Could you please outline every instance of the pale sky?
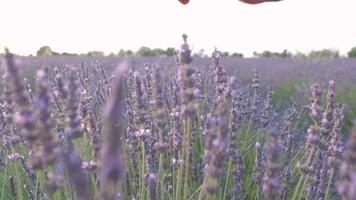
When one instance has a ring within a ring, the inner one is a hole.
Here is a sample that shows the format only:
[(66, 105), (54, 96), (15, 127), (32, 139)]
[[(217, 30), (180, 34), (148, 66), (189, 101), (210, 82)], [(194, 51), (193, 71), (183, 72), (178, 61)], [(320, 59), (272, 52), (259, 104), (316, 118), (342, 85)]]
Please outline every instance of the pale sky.
[(153, 48), (180, 47), (182, 33), (188, 34), (188, 40), (196, 53), (199, 49), (204, 49), (209, 53), (216, 47), (222, 51), (239, 52), (249, 55), (254, 51), (270, 50), (275, 51), (289, 50), (307, 52), (313, 49), (332, 48), (340, 49), (341, 53), (347, 52), (351, 47), (356, 46), (356, 0), (286, 0), (276, 3), (266, 3), (259, 5), (248, 5), (235, 0), (193, 0), (186, 6), (181, 5), (177, 0), (0, 0), (0, 48), (7, 46), (14, 52), (22, 55), (33, 54), (43, 45), (48, 45), (54, 50), (60, 52), (85, 53), (91, 50), (98, 50), (117, 53), (121, 48), (136, 50), (141, 46), (147, 46)]

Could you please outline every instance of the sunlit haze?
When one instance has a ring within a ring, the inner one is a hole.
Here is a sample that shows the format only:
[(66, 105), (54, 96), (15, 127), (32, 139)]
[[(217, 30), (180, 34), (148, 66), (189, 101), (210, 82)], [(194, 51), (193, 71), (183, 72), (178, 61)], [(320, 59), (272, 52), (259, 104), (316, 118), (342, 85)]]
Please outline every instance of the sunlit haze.
[(24, 55), (33, 54), (42, 46), (47, 45), (57, 52), (84, 53), (93, 50), (99, 50), (108, 53), (112, 52), (116, 53), (121, 49), (127, 49), (136, 50), (142, 46), (157, 48), (178, 47), (181, 42), (181, 33), (187, 33), (189, 42), (192, 46), (194, 52), (204, 48), (207, 53), (216, 47), (224, 51), (239, 52), (249, 55), (254, 51), (261, 51), (265, 50), (280, 51), (287, 49), (293, 51), (308, 52), (313, 49), (332, 48), (339, 49), (343, 55), (352, 47), (356, 45), (356, 28), (355, 24), (356, 14), (356, 1), (352, 0), (286, 0), (276, 3), (266, 3), (259, 5), (252, 5), (244, 4), (236, 0), (193, 0), (185, 7), (176, 0), (17, 0), (0, 0), (0, 48), (7, 46), (14, 52)]

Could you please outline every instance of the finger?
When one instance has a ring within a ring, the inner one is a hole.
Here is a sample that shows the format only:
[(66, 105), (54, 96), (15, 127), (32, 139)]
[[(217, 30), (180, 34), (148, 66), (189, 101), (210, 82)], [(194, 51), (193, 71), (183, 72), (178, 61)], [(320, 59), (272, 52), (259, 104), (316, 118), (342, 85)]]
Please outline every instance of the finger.
[(189, 3), (189, 0), (179, 0), (181, 3), (185, 5), (185, 4)]

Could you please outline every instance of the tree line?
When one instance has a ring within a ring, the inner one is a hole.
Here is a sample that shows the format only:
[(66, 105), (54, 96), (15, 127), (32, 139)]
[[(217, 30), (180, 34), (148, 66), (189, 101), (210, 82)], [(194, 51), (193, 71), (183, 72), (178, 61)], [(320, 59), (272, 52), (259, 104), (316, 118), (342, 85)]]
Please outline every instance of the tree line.
[[(159, 48), (151, 48), (143, 46), (136, 51), (121, 49), (116, 53), (111, 53), (107, 55), (101, 51), (90, 51), (86, 53), (82, 54), (69, 53), (65, 52), (61, 53), (54, 51), (48, 46), (42, 46), (36, 53), (37, 56), (55, 56), (59, 55), (70, 56), (76, 56), (80, 55), (91, 56), (168, 56), (174, 56), (176, 52), (176, 49), (171, 47), (165, 49)], [(339, 51), (336, 49), (322, 49), (320, 50), (314, 50), (308, 53), (304, 53), (300, 52), (293, 53), (287, 50), (283, 50), (282, 52), (275, 52), (267, 50), (260, 52), (253, 52), (253, 56), (259, 58), (269, 58), (273, 57), (282, 58), (289, 58), (293, 57), (300, 58), (322, 58), (326, 57), (337, 58), (341, 57)], [(221, 53), (223, 57), (237, 57), (242, 58), (245, 56), (241, 53), (236, 52), (232, 53), (226, 51)], [(356, 58), (356, 47), (352, 47), (347, 53), (347, 57)], [(203, 57), (207, 56), (202, 48), (201, 50), (194, 54), (194, 56)]]

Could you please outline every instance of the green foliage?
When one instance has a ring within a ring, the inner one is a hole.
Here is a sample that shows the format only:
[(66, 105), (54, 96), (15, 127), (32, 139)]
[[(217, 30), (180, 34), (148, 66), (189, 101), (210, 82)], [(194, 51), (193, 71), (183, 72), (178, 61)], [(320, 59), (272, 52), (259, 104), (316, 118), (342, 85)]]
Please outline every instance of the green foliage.
[(356, 58), (356, 47), (354, 47), (347, 53), (348, 55), (348, 57), (352, 58)]
[(235, 53), (232, 53), (230, 57), (235, 57), (242, 58), (245, 56), (241, 53), (233, 52)]
[(229, 52), (225, 51), (226, 52), (222, 52), (222, 56), (225, 57), (229, 57), (230, 56)]
[(167, 56), (171, 56), (175, 55), (175, 49), (173, 48), (169, 48), (171, 47), (167, 48), (165, 53)]
[[(277, 110), (278, 111), (282, 111), (284, 110), (291, 105), (297, 96), (298, 90), (300, 88), (307, 87), (306, 84), (308, 81), (308, 79), (301, 79), (297, 80), (288, 80), (282, 81), (273, 89), (274, 93), (272, 97), (272, 102), (275, 106)], [(307, 100), (307, 96), (304, 100), (305, 101)], [(300, 95), (297, 97), (302, 98)], [(303, 88), (305, 89), (303, 90), (307, 89), (309, 88)]]
[(105, 56), (104, 52), (100, 51), (91, 51), (87, 53), (87, 56), (94, 57), (100, 57)]
[(134, 52), (130, 50), (119, 49), (121, 50), (118, 52), (118, 56), (130, 56), (134, 54)]
[(255, 57), (264, 58), (276, 57), (283, 58), (292, 57), (292, 54), (287, 50), (283, 50), (281, 53), (277, 52), (272, 52), (268, 50), (266, 50), (261, 53), (255, 52), (253, 52), (253, 54)]
[(76, 56), (78, 55), (74, 53), (70, 53), (64, 52), (60, 55), (67, 56)]
[(139, 56), (155, 56), (155, 55), (154, 51), (150, 48), (148, 47), (144, 47), (144, 46), (142, 47), (135, 53)]
[(348, 133), (351, 131), (353, 124), (353, 120), (356, 119), (356, 84), (354, 84), (349, 87), (343, 89), (341, 88), (337, 88), (337, 92), (336, 99), (337, 103), (343, 104), (345, 105), (344, 112), (344, 125), (342, 129), (343, 134), (344, 133)]
[(136, 53), (136, 55), (141, 56), (173, 56), (175, 53), (175, 49), (173, 48), (167, 48), (166, 50), (159, 48), (152, 49), (148, 47), (142, 46)]
[(59, 53), (52, 51), (52, 49), (48, 46), (42, 46), (36, 53), (37, 56), (46, 56), (59, 55)]
[(313, 58), (323, 58), (325, 57), (338, 58), (340, 57), (339, 52), (338, 50), (334, 49), (323, 49), (321, 50), (315, 50), (311, 51), (308, 55), (308, 57)]

